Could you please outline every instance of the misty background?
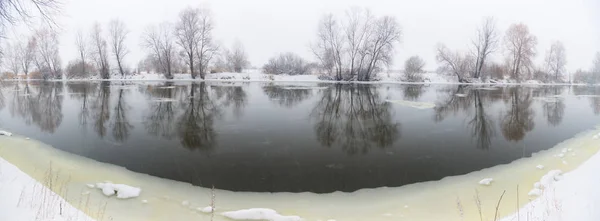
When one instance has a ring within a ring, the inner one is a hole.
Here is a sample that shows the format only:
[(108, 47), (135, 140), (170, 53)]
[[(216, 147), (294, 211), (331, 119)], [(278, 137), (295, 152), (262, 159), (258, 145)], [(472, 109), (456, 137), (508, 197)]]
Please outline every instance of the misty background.
[[(589, 69), (596, 52), (600, 50), (600, 2), (593, 0), (576, 0), (572, 1), (554, 0), (459, 0), (449, 1), (443, 0), (401, 1), (381, 0), (301, 0), (280, 1), (276, 0), (255, 0), (251, 1), (237, 0), (200, 1), (194, 0), (149, 1), (143, 0), (65, 0), (61, 14), (57, 18), (57, 22), (60, 27), (60, 51), (64, 66), (69, 61), (77, 58), (77, 50), (75, 44), (76, 32), (81, 29), (85, 33), (90, 32), (93, 23), (97, 21), (106, 26), (110, 20), (117, 18), (123, 21), (130, 32), (126, 40), (126, 44), (130, 51), (125, 60), (126, 65), (133, 68), (149, 53), (140, 45), (142, 32), (150, 25), (167, 21), (175, 22), (179, 13), (188, 6), (208, 8), (212, 11), (215, 25), (214, 38), (223, 47), (229, 47), (237, 40), (243, 43), (252, 66), (260, 67), (276, 54), (287, 52), (294, 52), (309, 60), (315, 60), (309, 46), (316, 38), (318, 22), (325, 14), (332, 13), (341, 18), (352, 7), (368, 8), (377, 16), (390, 15), (396, 17), (402, 28), (402, 43), (396, 47), (392, 69), (402, 69), (405, 59), (417, 54), (425, 60), (427, 70), (435, 70), (438, 65), (435, 59), (435, 46), (441, 42), (450, 48), (466, 52), (470, 50), (471, 42), (476, 36), (476, 31), (485, 17), (491, 16), (495, 18), (501, 39), (510, 24), (522, 22), (529, 26), (531, 33), (538, 38), (537, 53), (534, 64), (542, 64), (546, 52), (554, 41), (561, 41), (565, 46), (567, 53), (567, 71), (572, 72), (580, 68)], [(7, 38), (29, 36), (37, 24), (22, 24), (8, 33)], [(490, 61), (501, 61), (505, 55), (503, 49), (493, 55)]]

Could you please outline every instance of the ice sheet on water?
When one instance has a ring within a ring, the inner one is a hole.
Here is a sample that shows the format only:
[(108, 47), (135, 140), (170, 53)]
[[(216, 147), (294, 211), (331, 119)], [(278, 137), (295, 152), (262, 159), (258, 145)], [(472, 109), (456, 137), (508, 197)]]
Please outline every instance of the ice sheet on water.
[(137, 197), (141, 194), (141, 189), (136, 187), (129, 186), (124, 184), (115, 184), (107, 182), (105, 183), (98, 183), (94, 186), (97, 186), (95, 187), (102, 190), (103, 194), (107, 196), (111, 196), (117, 194), (117, 198), (121, 199), (125, 199)]
[(235, 220), (259, 220), (280, 221), (298, 221), (303, 220), (297, 216), (285, 216), (278, 214), (275, 210), (266, 208), (251, 208), (253, 209), (248, 209), (235, 211), (225, 212), (221, 214), (228, 218)]

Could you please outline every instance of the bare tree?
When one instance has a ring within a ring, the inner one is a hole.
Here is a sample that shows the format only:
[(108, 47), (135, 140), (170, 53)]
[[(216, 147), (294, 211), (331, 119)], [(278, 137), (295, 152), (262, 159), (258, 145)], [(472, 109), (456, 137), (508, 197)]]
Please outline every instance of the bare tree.
[(404, 73), (406, 80), (413, 82), (419, 81), (423, 79), (421, 75), (424, 71), (423, 69), (425, 65), (425, 63), (421, 57), (417, 56), (413, 56), (406, 60), (405, 65)]
[(563, 81), (561, 76), (565, 70), (565, 66), (567, 62), (566, 57), (566, 50), (564, 46), (561, 41), (557, 41), (552, 44), (550, 49), (547, 53), (545, 60), (547, 71), (548, 73), (554, 75), (555, 82), (559, 82)]
[(110, 79), (110, 70), (108, 58), (107, 42), (102, 35), (102, 29), (100, 23), (96, 22), (93, 26), (92, 31), (91, 38), (94, 49), (93, 52), (93, 58), (95, 62), (101, 77), (104, 79)]
[(349, 69), (350, 73), (350, 78), (352, 78), (360, 72), (363, 68), (364, 62), (365, 64), (366, 46), (370, 37), (374, 18), (369, 9), (351, 8), (346, 14), (348, 20), (344, 28), (344, 33), (348, 44), (347, 47), (350, 65)]
[(312, 44), (312, 51), (319, 61), (321, 66), (328, 74), (333, 75), (335, 80), (341, 80), (345, 79), (350, 80), (369, 81), (373, 75), (384, 67), (391, 64), (394, 51), (394, 47), (396, 43), (400, 42), (401, 34), (401, 28), (395, 18), (387, 16), (376, 18), (371, 15), (370, 11), (366, 9), (362, 10), (357, 8), (353, 8), (347, 14), (348, 21), (344, 23), (339, 22), (331, 13), (325, 16), (320, 20), (316, 44)]
[(510, 26), (506, 33), (504, 41), (506, 49), (508, 54), (509, 64), (511, 71), (512, 76), (518, 81), (520, 81), (525, 73), (524, 71), (531, 72), (533, 63), (533, 59), (536, 54), (537, 38), (530, 33), (528, 26), (522, 23), (514, 24)]
[(19, 42), (14, 42), (12, 43), (7, 43), (5, 46), (3, 59), (6, 66), (11, 72), (17, 76), (21, 69), (21, 60), (19, 50)]
[(594, 63), (593, 61), (592, 74), (593, 82), (596, 83), (600, 82), (600, 52), (597, 52), (595, 58)]
[(294, 75), (304, 75), (310, 73), (310, 68), (307, 62), (299, 56), (293, 53), (285, 53), (270, 59), (268, 63), (263, 66), (263, 71), (268, 74), (273, 74), (277, 75), (281, 74)]
[[(197, 47), (196, 52), (196, 56), (198, 60), (198, 72), (203, 80), (204, 79), (208, 66), (212, 59), (217, 53), (219, 48), (213, 41), (212, 32), (214, 28), (213, 20), (211, 11), (207, 9), (201, 9), (199, 17), (200, 17), (200, 30), (199, 34), (200, 40)], [(192, 79), (197, 76), (192, 75)]]
[(61, 60), (59, 53), (59, 42), (57, 33), (47, 28), (42, 28), (44, 29), (37, 30), (35, 34), (36, 42), (36, 54), (34, 60), (38, 69), (41, 73), (44, 79), (52, 78), (57, 79), (62, 77)]
[(400, 26), (394, 17), (386, 16), (378, 19), (374, 30), (373, 37), (368, 44), (368, 60), (366, 70), (363, 74), (359, 73), (358, 81), (367, 81), (371, 80), (371, 77), (376, 70), (381, 68), (381, 64), (387, 66), (391, 64), (393, 56), (395, 44), (400, 42), (401, 34)]
[(142, 38), (144, 47), (151, 51), (153, 57), (158, 63), (159, 71), (162, 72), (167, 79), (172, 79), (173, 77), (172, 69), (175, 56), (175, 48), (174, 48), (172, 31), (171, 31), (169, 23), (164, 23), (158, 26), (151, 26), (147, 28)]
[(56, 26), (54, 19), (54, 14), (60, 10), (61, 3), (60, 0), (2, 0), (0, 3), (0, 27), (4, 28), (10, 24), (14, 24), (20, 21), (28, 21), (35, 17), (39, 17), (50, 25), (52, 26)]
[(321, 63), (324, 69), (334, 75), (335, 80), (342, 80), (343, 76), (342, 55), (345, 42), (340, 30), (340, 26), (335, 18), (332, 14), (328, 14), (321, 19), (319, 25), (317, 43), (311, 47), (313, 52)]
[(248, 67), (250, 63), (249, 63), (246, 52), (241, 42), (237, 41), (236, 41), (233, 46), (231, 51), (227, 51), (226, 55), (226, 59), (227, 65), (231, 70), (237, 73), (241, 73), (243, 69)]
[(124, 77), (125, 73), (123, 66), (123, 62), (124, 58), (129, 52), (125, 45), (125, 40), (129, 32), (122, 21), (117, 19), (113, 19), (109, 24), (109, 28), (111, 45), (112, 52), (116, 59), (120, 74)]
[(194, 79), (196, 75), (194, 62), (196, 62), (195, 53), (197, 51), (199, 42), (201, 41), (201, 30), (200, 10), (196, 8), (188, 8), (179, 13), (179, 20), (176, 25), (175, 32), (175, 36), (177, 39), (177, 44), (183, 48), (186, 58), (186, 62), (189, 67), (189, 72)]
[(495, 51), (498, 46), (498, 34), (496, 28), (496, 23), (493, 17), (487, 17), (484, 21), (481, 27), (477, 31), (477, 38), (472, 41), (474, 48), (474, 52), (476, 59), (475, 69), (473, 77), (476, 78), (481, 78), (482, 71), (485, 66), (485, 62), (489, 55)]
[[(86, 39), (81, 30), (78, 30), (77, 34), (76, 35), (76, 44), (77, 48), (80, 58), (82, 64), (85, 64), (87, 61), (88, 52)], [(80, 64), (81, 70), (79, 70), (83, 76), (86, 76), (86, 70), (85, 65), (81, 65)]]
[(468, 55), (464, 55), (459, 52), (451, 52), (445, 45), (439, 44), (437, 50), (436, 57), (437, 61), (443, 65), (440, 67), (443, 72), (448, 72), (454, 75), (458, 78), (459, 82), (466, 82), (465, 77), (472, 68), (472, 58)]

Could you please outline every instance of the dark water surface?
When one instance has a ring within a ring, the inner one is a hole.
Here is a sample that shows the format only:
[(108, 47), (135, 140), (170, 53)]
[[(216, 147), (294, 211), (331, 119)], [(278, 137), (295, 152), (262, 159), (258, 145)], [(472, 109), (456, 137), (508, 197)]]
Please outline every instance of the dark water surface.
[[(0, 96), (0, 127), (42, 141), (62, 150), (103, 162), (123, 166), (130, 170), (201, 186), (238, 191), (269, 192), (315, 192), (352, 191), (383, 186), (394, 187), (468, 173), (501, 164), (505, 164), (548, 148), (583, 131), (591, 129), (600, 122), (600, 95), (600, 89), (592, 87), (505, 87), (485, 88), (477, 86), (437, 85), (384, 85), (320, 84), (222, 83), (160, 82), (126, 83), (121, 82), (85, 83), (34, 82), (30, 83), (3, 82)], [(385, 100), (404, 100), (436, 103), (436, 108), (422, 110), (391, 103)], [(564, 95), (558, 99), (538, 99), (555, 95)]]

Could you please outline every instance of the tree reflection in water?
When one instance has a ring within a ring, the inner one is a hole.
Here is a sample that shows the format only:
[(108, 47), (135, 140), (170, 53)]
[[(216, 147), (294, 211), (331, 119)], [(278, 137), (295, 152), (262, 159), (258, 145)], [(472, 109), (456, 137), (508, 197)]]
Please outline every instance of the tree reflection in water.
[(510, 141), (519, 141), (523, 139), (527, 133), (534, 129), (535, 124), (533, 120), (534, 112), (531, 107), (532, 103), (532, 99), (531, 90), (521, 87), (510, 87), (505, 94), (504, 100), (509, 106), (508, 110), (501, 119), (501, 124), (502, 132), (505, 138)]
[(63, 117), (62, 109), (63, 101), (63, 84), (59, 82), (42, 82), (37, 88), (37, 93), (34, 94), (27, 81), (23, 90), (19, 89), (19, 85), (15, 83), (15, 88), (12, 106), (10, 111), (12, 116), (17, 115), (22, 117), (27, 125), (32, 124), (32, 123), (40, 128), (43, 132), (54, 133), (57, 127), (61, 124)]
[(118, 95), (115, 107), (114, 108), (114, 118), (112, 122), (112, 133), (116, 141), (121, 142), (125, 141), (129, 137), (130, 131), (134, 127), (129, 122), (128, 116), (128, 112), (131, 108), (127, 103), (126, 98), (124, 94), (128, 92), (124, 89), (122, 84), (118, 91)]
[(216, 142), (216, 133), (214, 129), (214, 119), (221, 114), (218, 105), (211, 98), (208, 93), (206, 84), (203, 82), (199, 83), (192, 83), (188, 88), (189, 93), (183, 95), (187, 98), (181, 102), (182, 115), (179, 117), (177, 125), (177, 133), (182, 145), (186, 148), (191, 149), (197, 149), (205, 151), (212, 150)]
[(99, 136), (102, 137), (106, 136), (107, 129), (107, 125), (110, 118), (110, 109), (109, 105), (111, 88), (110, 90), (111, 83), (108, 81), (103, 81), (100, 85), (99, 91), (93, 103), (93, 107), (94, 129)]
[(146, 86), (144, 91), (150, 98), (148, 99), (149, 103), (149, 109), (148, 113), (144, 118), (144, 125), (147, 132), (152, 135), (170, 139), (175, 136), (175, 126), (176, 124), (175, 117), (178, 112), (176, 99), (180, 97), (182, 87), (177, 87), (173, 88), (173, 82), (164, 82), (161, 88)]
[(89, 83), (70, 83), (66, 85), (70, 95), (70, 97), (74, 99), (80, 100), (81, 104), (80, 109), (78, 116), (79, 125), (83, 130), (87, 130), (88, 121), (91, 117), (90, 106), (90, 97), (94, 96), (98, 89), (97, 84)]
[(298, 88), (282, 86), (270, 84), (262, 87), (263, 91), (269, 98), (273, 102), (285, 107), (291, 108), (312, 96), (312, 89), (308, 88)]
[(573, 92), (575, 95), (584, 96), (589, 96), (588, 101), (589, 99), (589, 104), (592, 110), (595, 115), (600, 115), (600, 87), (590, 86), (577, 86), (573, 87)]
[(215, 93), (217, 100), (225, 99), (220, 103), (225, 107), (233, 107), (233, 113), (237, 118), (241, 118), (243, 111), (244, 107), (247, 105), (247, 101), (248, 97), (245, 91), (243, 86), (231, 85), (233, 86), (212, 86), (211, 88)]
[(497, 91), (485, 90), (481, 90), (477, 88), (470, 87), (463, 85), (459, 85), (453, 88), (444, 88), (437, 92), (446, 94), (445, 98), (441, 99), (441, 102), (437, 102), (435, 109), (435, 121), (440, 122), (450, 115), (460, 112), (466, 113), (467, 117), (467, 126), (471, 132), (471, 137), (475, 139), (477, 144), (477, 147), (481, 149), (489, 149), (491, 144), (491, 140), (495, 135), (495, 131), (494, 122), (487, 112), (487, 108), (491, 103), (501, 98), (493, 95)]
[(341, 147), (346, 153), (350, 155), (367, 153), (373, 146), (383, 148), (391, 146), (400, 136), (400, 124), (393, 122), (390, 110), (390, 104), (381, 98), (376, 88), (366, 85), (336, 84), (320, 92), (320, 98), (311, 114), (312, 119), (315, 123), (314, 127), (317, 134), (318, 141), (323, 145), (328, 147), (337, 146)]
[[(542, 110), (543, 108), (543, 113), (549, 125), (553, 126), (557, 126), (561, 123), (564, 116), (565, 106), (564, 100), (561, 98), (556, 98), (554, 99), (548, 99), (545, 101), (543, 101)], [(561, 95), (565, 87), (559, 86), (552, 86), (546, 87), (541, 88), (543, 98), (544, 97), (552, 97), (556, 96)]]

